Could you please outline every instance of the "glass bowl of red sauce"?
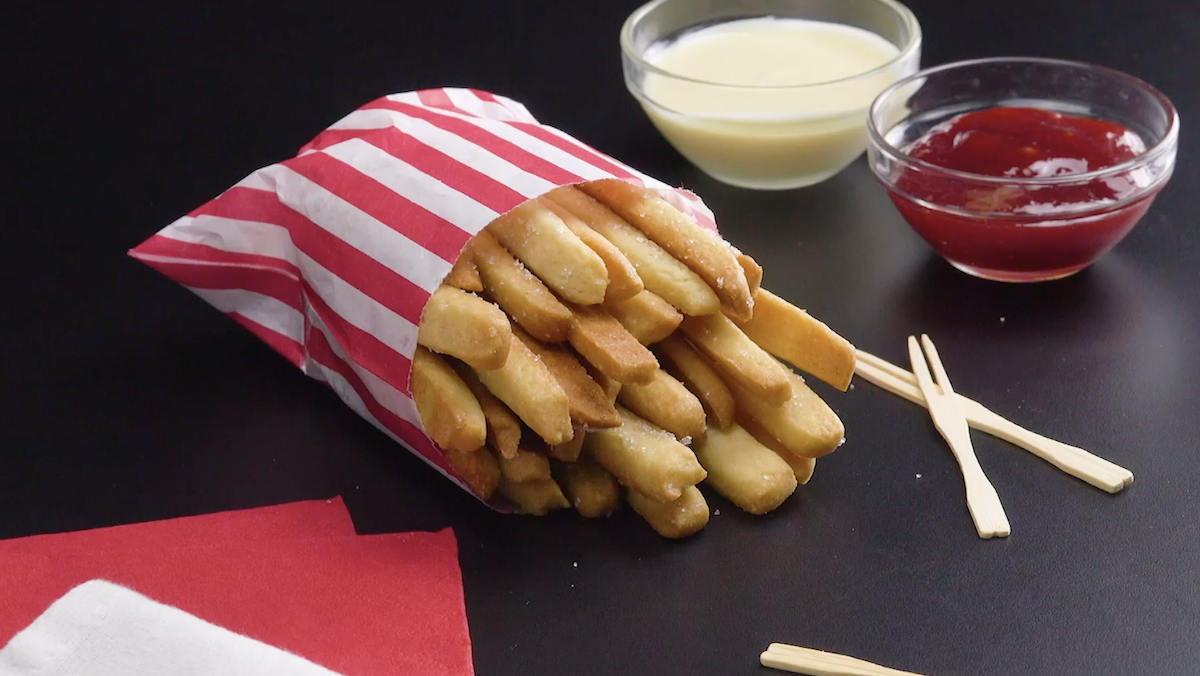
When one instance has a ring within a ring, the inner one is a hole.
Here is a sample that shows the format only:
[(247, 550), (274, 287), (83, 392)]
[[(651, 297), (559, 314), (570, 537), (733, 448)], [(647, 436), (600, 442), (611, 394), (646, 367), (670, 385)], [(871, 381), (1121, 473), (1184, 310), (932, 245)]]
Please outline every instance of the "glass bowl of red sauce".
[(920, 71), (883, 91), (870, 108), (868, 118), (868, 158), (873, 171), (906, 221), (936, 252), (961, 271), (987, 279), (1016, 282), (1041, 281), (1061, 278), (1081, 271), (1115, 246), (1140, 220), (1173, 173), (1180, 123), (1173, 104), (1158, 90), (1133, 76), (1087, 63), (1031, 58), (995, 58), (955, 63)]

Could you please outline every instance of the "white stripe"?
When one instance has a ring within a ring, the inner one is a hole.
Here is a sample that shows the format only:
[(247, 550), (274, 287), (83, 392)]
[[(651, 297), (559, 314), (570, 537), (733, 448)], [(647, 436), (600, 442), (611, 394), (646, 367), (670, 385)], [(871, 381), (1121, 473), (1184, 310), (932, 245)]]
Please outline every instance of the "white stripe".
[(272, 224), (207, 215), (194, 217), (184, 216), (157, 234), (164, 237), (184, 242), (206, 245), (216, 249), (233, 253), (260, 255), (284, 260), (294, 265), (298, 264), (298, 258), (288, 230), (284, 227)]
[(350, 165), (364, 174), (376, 180), (415, 204), (452, 223), (468, 233), (475, 234), (499, 215), (494, 211), (471, 198), (362, 139), (354, 138), (324, 149), (324, 153)]
[(304, 332), (304, 317), (300, 312), (283, 302), (271, 297), (242, 289), (217, 290), (185, 287), (224, 313), (237, 313), (266, 327), (299, 342), (303, 342)]
[(465, 111), (483, 118), (504, 121), (519, 121), (516, 115), (501, 103), (485, 100), (469, 90), (460, 88), (446, 88), (444, 91), (455, 106)]
[[(456, 106), (482, 117), (472, 117), (444, 109), (428, 107), (431, 111), (457, 117), (485, 129), (494, 135), (503, 138), (560, 167), (587, 180), (595, 180), (603, 178), (613, 178), (612, 174), (522, 131), (509, 123), (511, 119), (507, 114), (502, 118), (490, 115), (484, 115), (481, 107), (484, 102), (467, 90), (445, 89), (447, 95)], [(585, 146), (571, 136), (551, 127), (540, 125), (589, 153), (599, 152)], [(651, 179), (619, 162), (613, 161), (617, 165), (640, 177), (666, 187), (655, 179)]]
[(414, 403), (410, 397), (386, 382), (372, 372), (348, 357), (343, 347), (337, 341), (319, 316), (310, 308), (307, 314), (313, 328), (321, 331), (337, 356), (343, 361), (347, 363), (361, 380), (374, 400), (394, 414), (412, 424), (424, 433), (424, 429)]
[[(507, 140), (521, 148), (585, 180), (595, 180), (614, 177), (611, 173), (590, 164), (557, 147), (535, 137), (506, 122), (456, 115), (462, 119), (498, 137)], [(434, 111), (441, 114), (455, 115), (452, 112), (441, 110)]]
[(444, 260), (330, 191), (283, 165), (277, 165), (278, 170), (275, 174), (280, 201), (298, 212), (317, 225), (430, 293), (437, 288), (449, 272), (453, 264)]
[(326, 269), (301, 252), (300, 266), (305, 278), (329, 307), (343, 320), (363, 331), (369, 333), (386, 345), (410, 360), (415, 352), (417, 337), (417, 326)]
[[(416, 347), (417, 327), (407, 319), (391, 310), (322, 266), (314, 260), (293, 247), (287, 238), (285, 248), (263, 246), (263, 242), (277, 243), (279, 237), (288, 237), (286, 229), (275, 225), (250, 221), (237, 221), (217, 217), (201, 216), (181, 227), (169, 226), (158, 234), (181, 241), (208, 244), (218, 249), (231, 252), (257, 254), (280, 258), (286, 255), (329, 307), (348, 323), (374, 336), (397, 352), (411, 359)], [(205, 224), (221, 226), (223, 237), (215, 237), (205, 228)]]
[[(506, 185), (527, 198), (537, 197), (553, 189), (556, 185), (524, 170), (462, 137), (438, 127), (429, 122), (392, 110), (373, 109), (354, 113), (337, 124), (340, 129), (378, 128), (380, 114), (387, 115), (397, 129), (426, 145), (442, 152), (448, 156)], [(480, 119), (444, 110), (426, 107), (429, 111), (474, 123), (485, 122)], [(505, 123), (496, 123), (506, 127)]]
[(564, 131), (551, 126), (538, 124), (542, 129), (558, 137), (588, 154), (595, 157), (599, 161), (606, 161), (622, 169), (642, 181), (645, 187), (671, 189), (666, 184), (635, 169), (585, 144)]

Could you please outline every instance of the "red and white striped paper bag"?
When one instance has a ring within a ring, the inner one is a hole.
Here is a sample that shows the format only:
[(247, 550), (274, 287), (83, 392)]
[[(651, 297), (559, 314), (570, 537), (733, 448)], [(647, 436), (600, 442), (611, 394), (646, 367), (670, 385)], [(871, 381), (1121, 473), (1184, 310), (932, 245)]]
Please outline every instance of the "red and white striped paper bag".
[(498, 216), (561, 185), (615, 177), (650, 187), (700, 224), (715, 230), (712, 213), (690, 192), (673, 189), (585, 145), (561, 131), (538, 123), (520, 103), (481, 90), (446, 88), (390, 95), (370, 102), (323, 131), (291, 159), (259, 169), (216, 198), (174, 222), (131, 251), (130, 255), (182, 284), (244, 326), (310, 376), (327, 383), (348, 406), (467, 491), (423, 429), (408, 385), (422, 309), (470, 238)]

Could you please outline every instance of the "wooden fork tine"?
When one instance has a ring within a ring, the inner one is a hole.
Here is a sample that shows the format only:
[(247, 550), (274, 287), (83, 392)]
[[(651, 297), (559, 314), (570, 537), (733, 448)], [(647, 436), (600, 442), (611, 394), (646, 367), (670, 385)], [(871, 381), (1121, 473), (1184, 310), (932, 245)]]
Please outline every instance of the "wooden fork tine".
[[(925, 392), (927, 387), (932, 388), (934, 387), (928, 364), (915, 336), (908, 336), (908, 349), (914, 375), (915, 375), (920, 389)], [(931, 401), (926, 403), (932, 405)], [(935, 394), (937, 389), (933, 389)]]
[(921, 341), (930, 364), (933, 370), (934, 377), (937, 383), (942, 389), (943, 393), (947, 395), (953, 395), (953, 390), (950, 381), (941, 361), (939, 355), (935, 346), (927, 334), (922, 334)]

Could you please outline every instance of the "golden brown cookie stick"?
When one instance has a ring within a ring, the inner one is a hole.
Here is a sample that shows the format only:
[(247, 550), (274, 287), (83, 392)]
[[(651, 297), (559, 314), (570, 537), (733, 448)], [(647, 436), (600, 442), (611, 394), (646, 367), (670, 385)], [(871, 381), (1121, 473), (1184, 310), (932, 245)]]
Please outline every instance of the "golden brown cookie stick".
[(597, 304), (603, 301), (609, 281), (607, 269), (603, 260), (562, 222), (555, 213), (536, 200), (529, 200), (491, 222), (487, 229), (505, 249), (509, 251), (561, 297), (571, 302), (583, 305)]
[(783, 403), (790, 395), (788, 369), (752, 341), (727, 317), (718, 314), (704, 317), (687, 317), (681, 325), (681, 330), (693, 346), (708, 357), (727, 382), (736, 383), (766, 401), (776, 405)]
[(618, 428), (589, 432), (584, 440), (584, 452), (589, 454), (627, 486), (633, 487), (654, 500), (668, 502), (679, 497), (685, 488), (703, 480), (706, 474), (690, 449), (680, 443), (669, 433), (644, 420), (625, 409), (618, 407), (623, 419), (623, 425)]
[(659, 367), (655, 356), (625, 329), (617, 320), (601, 309), (591, 306), (574, 306), (574, 323), (568, 334), (568, 340), (579, 354), (601, 372), (622, 383), (635, 382), (647, 382)]
[(624, 302), (614, 304), (606, 303), (604, 307), (643, 345), (650, 345), (660, 341), (671, 335), (683, 320), (683, 315), (659, 296), (649, 291), (644, 291)]
[(436, 352), (457, 358), (476, 368), (488, 370), (502, 367), (507, 358), (511, 334), (508, 318), (499, 307), (473, 294), (443, 283), (430, 297), (423, 310), (418, 331), (418, 344)]
[(533, 336), (547, 342), (560, 342), (565, 339), (572, 325), (572, 312), (548, 290), (541, 281), (518, 261), (485, 230), (479, 234), (469, 243), (487, 295), (493, 300), (521, 326)]
[(753, 313), (753, 300), (745, 274), (737, 259), (737, 251), (714, 233), (703, 228), (651, 190), (617, 179), (604, 179), (581, 184), (579, 189), (605, 204), (673, 256), (694, 271), (714, 290), (726, 314), (743, 320), (750, 319)]
[(627, 489), (626, 497), (631, 507), (661, 536), (674, 539), (686, 537), (699, 532), (707, 525), (709, 518), (709, 508), (701, 492), (694, 486), (689, 486), (677, 499), (667, 502), (657, 502), (631, 488)]
[(593, 518), (608, 515), (619, 508), (621, 493), (619, 485), (615, 477), (592, 459), (585, 456), (574, 462), (552, 461), (553, 476), (559, 484), (568, 500), (582, 516)]
[(572, 186), (564, 186), (548, 193), (548, 197), (576, 215), (590, 227), (614, 244), (634, 266), (645, 287), (663, 298), (683, 313), (689, 315), (713, 314), (720, 310), (720, 299), (702, 278), (602, 204)]
[(604, 299), (605, 303), (619, 303), (636, 295), (644, 289), (643, 282), (632, 264), (618, 248), (572, 213), (548, 197), (544, 196), (537, 201), (557, 215), (567, 227), (598, 255), (605, 263), (609, 279)]
[(843, 391), (847, 390), (855, 371), (856, 353), (851, 343), (802, 310), (764, 289), (760, 289), (755, 297), (755, 313), (749, 321), (736, 322), (745, 334), (766, 351), (829, 384)]
[(427, 434), (440, 448), (467, 451), (473, 451), (483, 446), (486, 440), (486, 420), (480, 405), (464, 382), (441, 357), (423, 347), (418, 346), (414, 354), (410, 379), (410, 387), (417, 410)]

